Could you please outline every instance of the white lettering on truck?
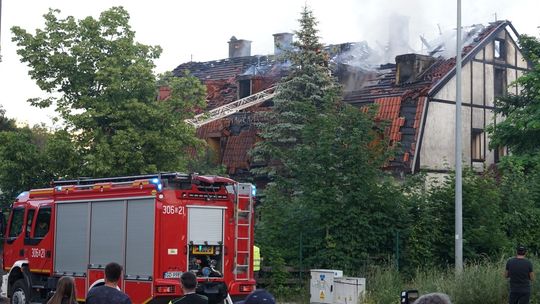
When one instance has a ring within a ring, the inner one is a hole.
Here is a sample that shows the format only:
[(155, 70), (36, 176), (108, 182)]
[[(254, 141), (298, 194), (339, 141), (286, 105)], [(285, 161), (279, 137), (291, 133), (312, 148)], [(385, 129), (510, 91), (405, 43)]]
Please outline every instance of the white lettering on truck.
[(164, 205), (163, 208), (163, 214), (167, 215), (176, 214), (181, 215), (185, 215), (185, 208), (184, 206), (180, 206)]

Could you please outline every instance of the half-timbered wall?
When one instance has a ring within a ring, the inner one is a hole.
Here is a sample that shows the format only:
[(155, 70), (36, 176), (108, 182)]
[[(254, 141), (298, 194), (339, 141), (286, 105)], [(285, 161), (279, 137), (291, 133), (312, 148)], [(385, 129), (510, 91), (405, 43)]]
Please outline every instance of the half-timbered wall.
[[(495, 124), (503, 118), (494, 116), (494, 101), (500, 84), (503, 84), (502, 90), (518, 93), (518, 89), (514, 86), (507, 87), (526, 71), (527, 64), (513, 38), (506, 29), (496, 34), (490, 41), (462, 66), (462, 157), (464, 164), (468, 165), (480, 170), (496, 162), (496, 151), (489, 148), (489, 137), (485, 131), (490, 124)], [(455, 113), (456, 79), (455, 74), (449, 81), (430, 97), (425, 118), (419, 162), (420, 168), (430, 171), (444, 171), (455, 167), (454, 147), (455, 139)]]

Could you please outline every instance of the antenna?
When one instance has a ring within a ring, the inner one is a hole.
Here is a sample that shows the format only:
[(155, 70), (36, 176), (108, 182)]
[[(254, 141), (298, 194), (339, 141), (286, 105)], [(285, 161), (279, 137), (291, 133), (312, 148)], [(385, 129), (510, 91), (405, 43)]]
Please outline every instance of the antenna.
[(497, 22), (498, 21), (497, 14), (495, 11), (494, 16), (495, 22)]
[(442, 32), (440, 24), (437, 24), (438, 30), (439, 31), (439, 35), (442, 35)]

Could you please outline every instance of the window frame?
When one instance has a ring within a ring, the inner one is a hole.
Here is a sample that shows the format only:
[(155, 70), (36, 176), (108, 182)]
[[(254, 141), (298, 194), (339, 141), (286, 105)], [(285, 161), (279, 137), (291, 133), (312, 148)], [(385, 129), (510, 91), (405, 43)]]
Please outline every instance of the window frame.
[[(32, 237), (38, 239), (42, 239), (47, 236), (50, 231), (51, 224), (52, 210), (51, 206), (42, 206), (44, 207), (40, 207), (37, 213), (36, 219), (35, 222), (35, 227), (33, 232)], [(48, 218), (47, 226), (47, 230), (45, 234), (41, 236), (36, 235), (38, 224), (39, 224), (42, 217), (44, 217)], [(44, 215), (47, 211), (48, 215)]]
[(483, 162), (486, 160), (485, 145), (485, 132), (483, 129), (477, 128), (473, 128), (471, 131), (471, 161), (474, 162)]
[[(505, 96), (507, 91), (507, 85), (506, 76), (507, 78), (506, 71), (507, 73), (506, 68), (494, 67), (493, 74), (493, 84), (494, 96), (495, 98)], [(500, 73), (500, 77), (496, 76)], [(500, 82), (499, 84), (499, 80), (500, 78)]]
[[(502, 61), (506, 61), (506, 42), (504, 39), (496, 38), (493, 42), (493, 57), (495, 60)], [(497, 55), (498, 52), (498, 57)]]
[[(25, 208), (23, 207), (15, 207), (14, 209), (13, 207), (11, 214), (9, 224), (7, 235), (7, 237), (11, 239), (15, 239), (19, 237), (23, 231), (24, 230), (25, 216)], [(19, 212), (19, 210), (22, 214), (20, 220), (19, 228), (20, 230), (17, 235), (12, 235), (14, 222), (16, 214), (16, 212)]]

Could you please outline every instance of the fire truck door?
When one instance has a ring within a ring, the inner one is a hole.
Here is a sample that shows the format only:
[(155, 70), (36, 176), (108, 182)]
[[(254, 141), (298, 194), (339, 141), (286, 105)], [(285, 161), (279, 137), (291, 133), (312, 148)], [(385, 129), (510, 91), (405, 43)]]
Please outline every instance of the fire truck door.
[(24, 259), (24, 254), (23, 243), (24, 237), (22, 233), (23, 231), (23, 227), (25, 211), (25, 207), (17, 207), (12, 210), (9, 221), (8, 225), (8, 229), (6, 235), (6, 240), (4, 248), (4, 264), (5, 270), (9, 270), (11, 267), (17, 260)]
[[(30, 266), (32, 272), (49, 273), (51, 265), (51, 240), (52, 238), (49, 233), (51, 214), (51, 206), (41, 206), (37, 212), (37, 215), (32, 216), (34, 224), (33, 225), (33, 229), (29, 232), (25, 232), (25, 243)], [(31, 213), (35, 214), (33, 209), (28, 209), (27, 222), (31, 217)], [(32, 228), (32, 225), (27, 225), (26, 229)]]

